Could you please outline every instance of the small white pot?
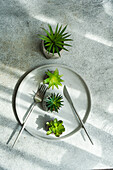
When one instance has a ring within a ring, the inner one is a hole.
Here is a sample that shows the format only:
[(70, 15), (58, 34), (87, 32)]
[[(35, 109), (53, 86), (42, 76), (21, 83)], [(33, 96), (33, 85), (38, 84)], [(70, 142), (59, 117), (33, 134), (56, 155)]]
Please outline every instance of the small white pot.
[[(54, 53), (54, 56), (53, 53), (50, 52), (49, 54), (48, 52), (45, 48), (43, 39), (42, 41), (42, 49), (44, 54), (47, 59), (54, 59), (59, 58), (61, 57), (57, 54), (59, 53)], [(60, 53), (61, 54), (63, 50), (61, 50)]]

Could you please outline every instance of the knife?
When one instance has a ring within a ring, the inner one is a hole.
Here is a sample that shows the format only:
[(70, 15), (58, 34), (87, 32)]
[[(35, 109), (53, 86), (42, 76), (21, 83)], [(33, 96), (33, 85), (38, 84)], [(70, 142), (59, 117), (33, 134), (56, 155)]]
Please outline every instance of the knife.
[(81, 122), (82, 127), (84, 130), (89, 139), (93, 146), (93, 143), (84, 125), (84, 124), (76, 110), (74, 106), (71, 98), (68, 91), (66, 86), (64, 85), (63, 91), (64, 95), (65, 96), (69, 103), (72, 107), (74, 111), (74, 112), (79, 120), (80, 124)]

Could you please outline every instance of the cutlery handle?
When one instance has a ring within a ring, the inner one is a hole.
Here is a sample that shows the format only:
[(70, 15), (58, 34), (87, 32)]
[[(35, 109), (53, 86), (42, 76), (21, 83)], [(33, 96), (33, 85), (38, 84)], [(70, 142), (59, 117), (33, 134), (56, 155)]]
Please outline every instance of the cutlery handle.
[(84, 125), (84, 124), (76, 110), (73, 104), (74, 103), (71, 103), (72, 107), (73, 107), (74, 111), (76, 114), (80, 122), (86, 133), (88, 137), (92, 144), (93, 146), (93, 143)]
[(89, 135), (84, 125), (84, 123), (82, 126), (84, 129), (89, 139), (92, 144), (93, 146), (94, 144)]
[(71, 107), (73, 108), (74, 112), (79, 120), (81, 124), (83, 129), (84, 129), (85, 132), (92, 144), (93, 146), (93, 143), (86, 129), (82, 120), (76, 110), (74, 106), (71, 98), (65, 85), (64, 86), (64, 91), (63, 89), (64, 93), (64, 94), (68, 101)]
[(12, 146), (13, 148), (14, 146), (18, 140), (24, 129), (27, 123), (28, 119), (30, 116), (33, 110), (35, 105), (37, 104), (34, 102), (27, 115), (25, 118), (25, 119), (19, 132)]

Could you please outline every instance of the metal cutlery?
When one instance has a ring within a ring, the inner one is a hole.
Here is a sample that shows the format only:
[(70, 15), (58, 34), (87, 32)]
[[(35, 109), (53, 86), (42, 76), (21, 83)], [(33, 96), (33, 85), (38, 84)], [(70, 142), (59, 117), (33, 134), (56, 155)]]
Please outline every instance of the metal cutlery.
[(18, 140), (24, 129), (26, 125), (31, 114), (33, 110), (35, 105), (38, 103), (42, 102), (42, 101), (47, 89), (48, 89), (48, 86), (44, 84), (40, 84), (37, 91), (34, 96), (33, 98), (34, 102), (33, 103), (27, 114), (27, 115), (24, 120), (21, 128), (12, 146), (13, 148), (14, 146)]
[(72, 107), (74, 111), (74, 112), (76, 115), (78, 119), (82, 126), (82, 127), (84, 130), (89, 139), (93, 146), (93, 143), (86, 129), (82, 120), (76, 110), (73, 103), (68, 91), (66, 86), (64, 84), (64, 88), (63, 91), (64, 95), (68, 101), (69, 103)]

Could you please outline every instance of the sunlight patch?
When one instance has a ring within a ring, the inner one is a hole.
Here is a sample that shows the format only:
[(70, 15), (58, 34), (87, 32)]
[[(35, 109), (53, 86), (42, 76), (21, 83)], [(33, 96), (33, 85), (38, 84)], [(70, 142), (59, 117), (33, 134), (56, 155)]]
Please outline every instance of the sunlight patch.
[(94, 140), (94, 136), (92, 139), (94, 143), (94, 145), (91, 144), (84, 131), (83, 129), (84, 139), (85, 137), (86, 141), (83, 141), (82, 135), (80, 133), (75, 136), (78, 138), (75, 142), (74, 138), (72, 141), (71, 139), (67, 141), (65, 141), (65, 142), (78, 148), (90, 154), (94, 155), (98, 157), (101, 157), (102, 155), (102, 149), (101, 142), (97, 139), (95, 138)]
[(91, 34), (92, 33), (86, 33), (85, 36), (87, 38), (98, 42), (108, 46), (113, 47), (113, 42), (111, 41), (109, 41), (99, 36)]
[(44, 15), (35, 15), (37, 16), (33, 15), (32, 16), (32, 17), (43, 22), (44, 22), (55, 25), (56, 24), (58, 23), (55, 21), (55, 20)]
[(113, 6), (111, 2), (109, 1), (110, 2), (103, 1), (103, 6), (106, 13), (107, 14), (110, 16), (113, 16)]
[(113, 103), (110, 103), (109, 107), (108, 108), (108, 112), (113, 114)]
[(77, 98), (79, 97), (81, 92), (80, 91), (70, 87), (68, 87), (69, 92), (70, 96), (74, 96), (72, 97)]

